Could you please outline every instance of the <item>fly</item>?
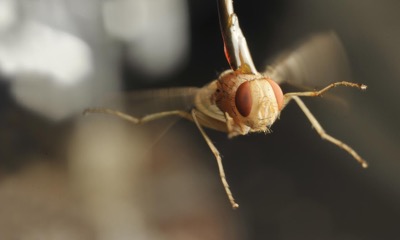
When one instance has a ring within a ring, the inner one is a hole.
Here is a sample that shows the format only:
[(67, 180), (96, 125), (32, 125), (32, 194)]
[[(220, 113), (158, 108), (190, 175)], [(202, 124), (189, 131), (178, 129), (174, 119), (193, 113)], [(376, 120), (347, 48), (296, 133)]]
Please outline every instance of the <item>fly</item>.
[[(227, 133), (229, 138), (254, 132), (261, 132), (268, 133), (271, 126), (279, 117), (281, 112), (289, 102), (294, 101), (298, 105), (321, 137), (346, 151), (365, 168), (368, 166), (367, 162), (350, 146), (326, 133), (315, 117), (306, 106), (300, 97), (313, 97), (320, 96), (331, 89), (338, 86), (354, 87), (365, 91), (367, 85), (343, 81), (330, 84), (318, 91), (292, 92), (283, 94), (279, 84), (283, 82), (290, 82), (294, 80), (313, 76), (302, 76), (303, 70), (311, 65), (320, 61), (335, 59), (342, 49), (339, 40), (333, 32), (316, 35), (289, 53), (281, 56), (262, 73), (258, 72), (254, 66), (246, 40), (239, 25), (238, 16), (234, 13), (232, 0), (218, 0), (218, 7), (221, 31), (224, 43), (224, 49), (226, 57), (231, 69), (225, 71), (215, 80), (201, 88), (189, 88), (194, 97), (193, 105), (190, 111), (176, 110), (159, 112), (143, 116), (138, 118), (120, 111), (107, 108), (87, 108), (84, 113), (96, 113), (111, 114), (136, 124), (145, 123), (169, 116), (179, 116), (195, 123), (198, 129), (214, 155), (217, 161), (220, 177), (230, 203), (234, 209), (239, 207), (232, 194), (226, 178), (220, 154), (204, 130), (205, 127)], [(318, 59), (315, 54), (322, 51), (329, 51)], [(178, 88), (173, 92), (180, 93), (185, 92), (186, 88)], [(335, 67), (328, 64), (328, 68)]]

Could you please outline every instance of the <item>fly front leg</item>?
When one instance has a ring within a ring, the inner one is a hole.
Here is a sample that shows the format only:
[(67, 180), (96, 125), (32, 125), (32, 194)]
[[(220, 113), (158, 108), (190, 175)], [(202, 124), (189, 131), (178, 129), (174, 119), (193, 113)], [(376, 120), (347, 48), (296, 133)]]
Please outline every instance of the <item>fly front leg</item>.
[(285, 94), (286, 103), (287, 103), (292, 99), (297, 103), (300, 108), (309, 120), (314, 128), (321, 137), (321, 138), (326, 140), (332, 143), (346, 151), (365, 168), (369, 167), (368, 166), (368, 163), (352, 148), (348, 145), (337, 139), (326, 133), (325, 131), (314, 116), (306, 106), (302, 100), (297, 96), (288, 96), (287, 98)]
[(344, 81), (341, 82), (337, 82), (333, 83), (322, 89), (318, 91), (298, 92), (288, 93), (284, 95), (285, 97), (285, 100), (284, 104), (287, 104), (287, 101), (290, 99), (286, 99), (287, 98), (293, 96), (302, 96), (313, 97), (320, 96), (324, 93), (331, 89), (336, 87), (339, 86), (353, 87), (358, 88), (362, 90), (366, 90), (367, 89), (367, 85), (355, 83)]
[(228, 182), (227, 182), (225, 173), (222, 162), (222, 159), (219, 152), (207, 135), (198, 120), (196, 116), (196, 111), (194, 108), (191, 113), (192, 114), (192, 118), (199, 130), (210, 149), (216, 158), (219, 170), (220, 177), (225, 190), (233, 209), (237, 209), (239, 206), (235, 201), (230, 189)]
[(225, 112), (225, 116), (226, 124), (228, 132), (227, 131), (229, 140), (230, 139), (237, 136), (241, 135), (245, 135), (250, 131), (250, 127), (247, 126), (243, 124), (240, 125), (236, 123), (232, 117), (231, 118), (227, 112)]
[(230, 139), (236, 136), (240, 135), (240, 134), (236, 129), (234, 125), (235, 125), (233, 118), (229, 116), (230, 115), (226, 112), (225, 111), (226, 127), (227, 125), (228, 134), (228, 138)]
[(84, 110), (83, 114), (85, 115), (95, 113), (99, 113), (104, 114), (113, 115), (135, 124), (141, 124), (149, 122), (155, 120), (170, 116), (179, 116), (186, 119), (193, 121), (193, 119), (190, 113), (183, 111), (176, 110), (174, 111), (168, 111), (162, 112), (146, 115), (140, 118), (135, 117), (131, 115), (121, 112), (120, 111), (107, 108), (89, 108)]

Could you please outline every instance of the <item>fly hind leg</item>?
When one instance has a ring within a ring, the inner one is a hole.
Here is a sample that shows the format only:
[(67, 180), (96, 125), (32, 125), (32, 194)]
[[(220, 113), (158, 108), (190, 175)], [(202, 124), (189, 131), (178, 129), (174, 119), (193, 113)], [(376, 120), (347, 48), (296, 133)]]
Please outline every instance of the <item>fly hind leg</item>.
[(141, 124), (145, 123), (166, 117), (171, 116), (179, 116), (186, 119), (193, 121), (193, 119), (190, 113), (183, 111), (178, 110), (161, 112), (156, 113), (152, 114), (146, 115), (140, 118), (135, 117), (131, 115), (124, 113), (120, 111), (107, 108), (89, 108), (84, 110), (83, 114), (85, 115), (94, 113), (98, 113), (112, 115), (116, 116), (127, 121), (131, 122), (135, 124)]
[(220, 177), (225, 190), (233, 209), (237, 209), (239, 206), (235, 201), (230, 189), (228, 182), (227, 182), (222, 162), (222, 159), (219, 152), (207, 135), (201, 125), (197, 119), (196, 115), (196, 111), (194, 108), (191, 113), (192, 113), (192, 118), (206, 142), (210, 149), (214, 155), (217, 161)]
[(346, 151), (365, 168), (369, 167), (368, 166), (368, 163), (352, 148), (348, 145), (337, 139), (326, 133), (325, 131), (314, 116), (306, 106), (302, 100), (297, 96), (291, 96), (287, 98), (287, 103), (292, 99), (297, 103), (300, 108), (304, 113), (311, 123), (317, 132), (321, 137), (321, 138), (326, 140), (332, 143)]

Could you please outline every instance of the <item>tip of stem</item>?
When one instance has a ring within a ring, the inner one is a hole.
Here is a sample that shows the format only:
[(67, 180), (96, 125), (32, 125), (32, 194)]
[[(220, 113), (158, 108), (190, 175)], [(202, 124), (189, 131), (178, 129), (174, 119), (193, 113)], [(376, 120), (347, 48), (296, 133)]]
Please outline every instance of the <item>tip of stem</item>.
[(234, 210), (239, 208), (239, 205), (237, 203), (233, 203), (235, 204), (232, 204), (232, 207)]

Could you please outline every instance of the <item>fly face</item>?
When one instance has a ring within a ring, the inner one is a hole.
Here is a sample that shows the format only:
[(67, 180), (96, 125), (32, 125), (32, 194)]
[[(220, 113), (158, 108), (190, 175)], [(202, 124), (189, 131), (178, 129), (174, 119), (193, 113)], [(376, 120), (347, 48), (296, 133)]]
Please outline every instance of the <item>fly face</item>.
[(278, 117), (283, 104), (283, 94), (281, 88), (274, 81), (267, 77), (259, 74), (243, 74), (236, 71), (228, 70), (221, 74), (217, 83), (217, 89), (213, 97), (218, 108), (223, 112), (227, 114), (227, 122), (230, 136), (244, 135), (250, 132), (266, 132)]

